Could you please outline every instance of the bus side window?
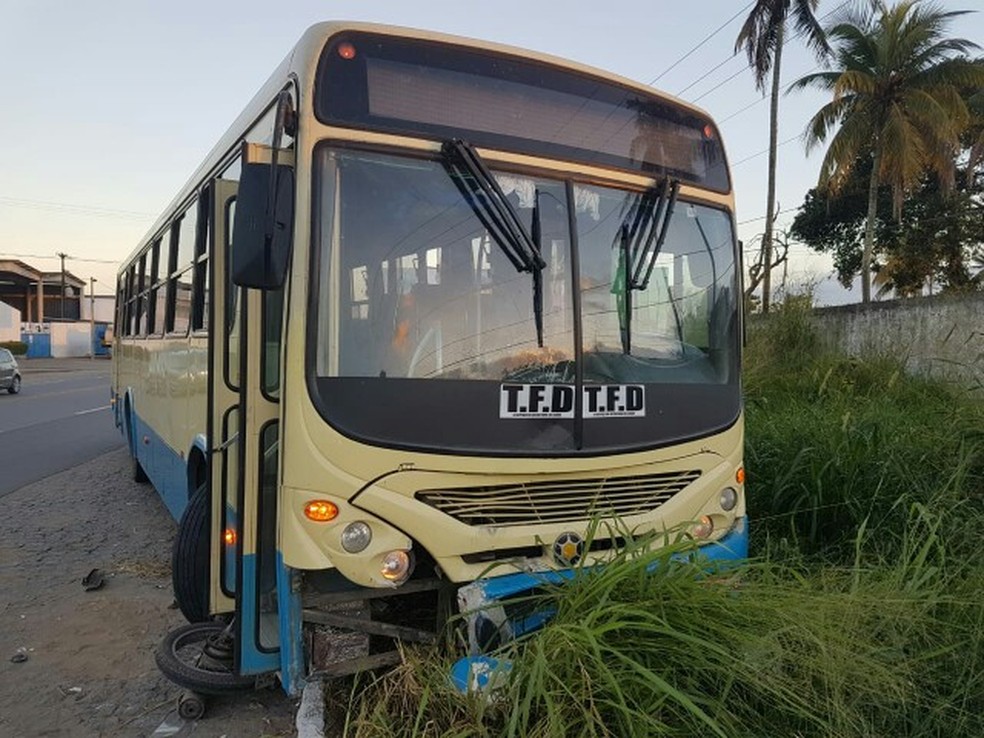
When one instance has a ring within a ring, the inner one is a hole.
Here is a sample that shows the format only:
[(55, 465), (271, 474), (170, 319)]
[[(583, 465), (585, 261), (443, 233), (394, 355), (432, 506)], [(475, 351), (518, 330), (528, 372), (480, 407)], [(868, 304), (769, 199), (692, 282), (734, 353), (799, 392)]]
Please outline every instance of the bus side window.
[(192, 331), (208, 330), (208, 313), (210, 278), (208, 267), (211, 220), (210, 214), (211, 210), (212, 190), (210, 186), (204, 191), (199, 203), (199, 210), (198, 227), (195, 246), (194, 263), (192, 318)]
[(157, 319), (157, 293), (156, 286), (158, 281), (160, 248), (160, 238), (153, 242), (149, 252), (150, 256), (150, 270), (147, 276), (146, 282), (147, 292), (147, 302), (146, 306), (147, 316), (147, 334), (152, 335), (156, 333)]
[(173, 316), (171, 330), (177, 334), (187, 334), (191, 321), (192, 279), (192, 271), (198, 231), (198, 201), (196, 197), (180, 218), (176, 230), (177, 241), (172, 257), (175, 262), (172, 277), (172, 291), (174, 298)]
[(127, 320), (127, 334), (132, 336), (137, 335), (137, 312), (136, 305), (137, 301), (136, 276), (136, 265), (132, 265), (128, 273), (128, 297)]

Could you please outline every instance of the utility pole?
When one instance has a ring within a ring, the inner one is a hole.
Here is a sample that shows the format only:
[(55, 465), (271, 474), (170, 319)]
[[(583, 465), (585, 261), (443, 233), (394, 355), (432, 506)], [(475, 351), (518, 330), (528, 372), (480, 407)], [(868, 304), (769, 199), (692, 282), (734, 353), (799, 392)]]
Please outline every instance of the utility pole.
[(65, 318), (65, 294), (66, 290), (65, 275), (65, 260), (69, 256), (63, 252), (56, 252), (56, 256), (60, 258), (61, 262), (61, 286), (60, 309), (60, 317), (63, 321)]
[(95, 339), (94, 314), (94, 285), (96, 280), (94, 277), (90, 277), (90, 319), (89, 348), (90, 358), (94, 360), (96, 352), (94, 343)]

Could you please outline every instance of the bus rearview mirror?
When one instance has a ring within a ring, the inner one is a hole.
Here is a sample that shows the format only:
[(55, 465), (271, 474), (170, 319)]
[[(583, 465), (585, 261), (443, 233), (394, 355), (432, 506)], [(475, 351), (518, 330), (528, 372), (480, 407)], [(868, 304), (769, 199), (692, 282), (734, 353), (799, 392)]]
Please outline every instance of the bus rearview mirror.
[(232, 233), (231, 259), (232, 279), (237, 286), (261, 289), (279, 289), (284, 283), (293, 238), (294, 184), (293, 168), (285, 165), (277, 165), (276, 177), (271, 177), (273, 164), (259, 163), (244, 164), (239, 184)]

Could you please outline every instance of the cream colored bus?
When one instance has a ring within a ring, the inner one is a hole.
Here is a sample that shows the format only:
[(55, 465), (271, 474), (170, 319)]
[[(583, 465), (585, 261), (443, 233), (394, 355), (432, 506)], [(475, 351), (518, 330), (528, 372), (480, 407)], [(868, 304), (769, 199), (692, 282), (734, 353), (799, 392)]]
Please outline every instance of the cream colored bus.
[(377, 667), (398, 659), (393, 640), (432, 640), (434, 603), (450, 601), (470, 610), (469, 643), (474, 652), (521, 632), (525, 624), (489, 615), (511, 596), (577, 567), (605, 561), (620, 539), (584, 537), (592, 519), (613, 518), (638, 533), (686, 527), (710, 558), (741, 558), (747, 550), (742, 462), (740, 269), (729, 172), (717, 127), (706, 113), (646, 87), (580, 64), (490, 43), (377, 25), (327, 23), (311, 27), (179, 193), (120, 272), (114, 379), (116, 418), (133, 454), (135, 479), (151, 481), (179, 523), (173, 558), (175, 598), (191, 623), (167, 635), (157, 659), (170, 678), (201, 693), (236, 688), (270, 672), (293, 694), (307, 681)]

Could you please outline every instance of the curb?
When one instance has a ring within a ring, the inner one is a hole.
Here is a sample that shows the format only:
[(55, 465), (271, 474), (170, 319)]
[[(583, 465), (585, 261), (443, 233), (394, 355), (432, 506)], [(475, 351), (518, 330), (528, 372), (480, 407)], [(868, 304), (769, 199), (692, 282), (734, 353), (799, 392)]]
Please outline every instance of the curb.
[(319, 681), (307, 682), (303, 690), (300, 704), (297, 710), (295, 721), (297, 732), (297, 738), (325, 738), (325, 724), (324, 711), (325, 703), (323, 683)]

